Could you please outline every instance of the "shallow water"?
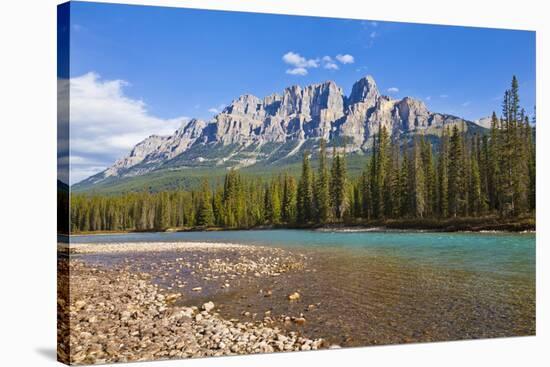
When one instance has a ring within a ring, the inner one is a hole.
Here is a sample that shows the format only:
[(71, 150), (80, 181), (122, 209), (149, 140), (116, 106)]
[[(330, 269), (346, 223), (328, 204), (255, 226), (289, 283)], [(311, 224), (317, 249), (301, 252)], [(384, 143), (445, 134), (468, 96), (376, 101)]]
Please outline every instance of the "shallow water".
[(193, 232), (159, 233), (141, 233), (83, 236), (71, 236), (71, 242), (78, 243), (141, 242), (199, 241), (204, 242), (223, 242), (306, 249), (356, 250), (352, 255), (384, 256), (400, 258), (420, 264), (436, 265), (447, 269), (482, 271), (493, 273), (534, 277), (535, 269), (535, 234), (491, 233), (451, 233), (429, 232), (328, 232), (301, 230), (255, 230), (245, 231)]
[[(310, 337), (322, 337), (344, 346), (351, 346), (525, 335), (535, 334), (535, 234), (428, 233), (410, 232), (329, 232), (290, 230), (260, 231), (153, 233), (72, 237), (72, 242), (208, 241), (253, 244), (286, 248), (292, 252), (306, 254), (308, 258), (306, 270), (288, 273), (276, 278), (244, 278), (234, 282), (229, 289), (220, 290), (219, 284), (202, 285), (205, 289), (199, 294), (186, 290), (197, 281), (188, 273), (174, 273), (151, 268), (151, 264), (167, 262), (181, 254), (166, 252), (127, 255), (121, 254), (88, 255), (83, 258), (92, 263), (107, 265), (130, 264), (138, 270), (152, 273), (155, 282), (165, 287), (180, 278), (191, 282), (184, 290), (183, 303), (200, 305), (202, 301), (212, 300), (221, 307), (221, 314), (229, 318), (243, 318), (242, 313), (247, 311), (261, 319), (267, 310), (275, 317), (282, 315), (297, 316), (303, 313), (308, 322), (298, 329)], [(290, 303), (286, 295), (297, 290), (302, 296), (299, 302)], [(273, 291), (272, 297), (263, 297), (262, 292), (265, 288)], [(297, 326), (282, 323), (282, 327), (293, 328)]]

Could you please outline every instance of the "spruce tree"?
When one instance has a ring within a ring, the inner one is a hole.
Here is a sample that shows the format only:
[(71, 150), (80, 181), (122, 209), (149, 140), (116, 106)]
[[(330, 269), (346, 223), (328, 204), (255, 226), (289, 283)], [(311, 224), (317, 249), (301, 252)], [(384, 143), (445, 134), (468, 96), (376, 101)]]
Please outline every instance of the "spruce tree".
[(415, 139), (413, 151), (413, 179), (414, 210), (415, 216), (421, 218), (425, 216), (427, 204), (426, 199), (426, 180), (423, 162), (422, 157), (422, 148), (418, 136)]
[(203, 181), (201, 193), (200, 205), (198, 213), (197, 224), (200, 226), (212, 226), (214, 223), (214, 214), (213, 210), (212, 203), (208, 181), (205, 179)]
[(452, 134), (450, 140), (449, 166), (448, 167), (449, 177), (448, 192), (449, 212), (451, 216), (456, 217), (464, 215), (466, 206), (466, 187), (464, 162), (463, 139), (462, 134), (456, 125), (453, 128)]
[(293, 177), (286, 174), (284, 176), (283, 195), (281, 213), (282, 219), (284, 223), (291, 224), (296, 221), (296, 185), (295, 181)]
[(438, 159), (438, 211), (440, 216), (444, 218), (448, 216), (448, 180), (449, 152), (448, 129), (449, 128), (445, 127), (442, 134), (441, 141), (440, 151)]
[(325, 223), (329, 220), (330, 208), (329, 174), (327, 165), (326, 148), (326, 144), (324, 139), (321, 138), (319, 156), (319, 165), (315, 189), (315, 195), (317, 218), (318, 223)]
[(297, 208), (297, 217), (299, 224), (306, 224), (312, 221), (313, 217), (313, 200), (312, 177), (309, 152), (305, 151), (303, 156), (302, 169), (302, 173), (298, 187)]
[(347, 207), (346, 193), (347, 183), (345, 160), (339, 153), (333, 159), (331, 171), (331, 179), (330, 183), (331, 193), (331, 200), (334, 217), (337, 221), (342, 219)]
[(478, 157), (477, 146), (474, 139), (472, 150), (472, 154), (470, 156), (470, 167), (471, 171), (469, 188), (470, 188), (469, 198), (470, 202), (470, 213), (474, 216), (478, 216), (482, 214), (485, 210), (485, 204), (482, 199), (481, 178), (478, 163)]
[(425, 212), (426, 216), (432, 216), (436, 208), (436, 175), (433, 156), (431, 143), (428, 141), (423, 136), (421, 142), (421, 151), (422, 161), (424, 172), (424, 199), (426, 207)]
[(413, 196), (411, 193), (412, 184), (411, 186), (411, 176), (410, 174), (412, 170), (410, 166), (409, 159), (409, 155), (406, 149), (403, 154), (403, 159), (401, 164), (400, 179), (400, 217), (407, 217), (411, 215), (411, 210), (412, 206)]
[(371, 183), (370, 179), (369, 174), (372, 170), (373, 159), (369, 158), (368, 162), (362, 174), (361, 179), (361, 192), (362, 196), (361, 200), (362, 206), (362, 217), (368, 221), (371, 217)]
[(491, 210), (500, 210), (501, 204), (500, 172), (500, 159), (501, 141), (500, 122), (494, 111), (491, 118), (491, 123), (490, 136), (488, 146), (488, 182), (487, 184), (488, 188), (489, 206)]

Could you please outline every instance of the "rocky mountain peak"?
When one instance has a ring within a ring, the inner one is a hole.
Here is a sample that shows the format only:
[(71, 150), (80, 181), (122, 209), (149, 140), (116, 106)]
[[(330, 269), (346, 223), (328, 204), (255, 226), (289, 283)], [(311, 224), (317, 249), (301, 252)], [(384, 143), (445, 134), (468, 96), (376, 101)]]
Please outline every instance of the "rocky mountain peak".
[(233, 101), (230, 105), (225, 108), (222, 113), (231, 114), (241, 114), (245, 115), (248, 114), (252, 114), (256, 112), (261, 109), (262, 105), (262, 101), (257, 97), (253, 95), (249, 94), (244, 94), (237, 99)]
[(407, 131), (414, 130), (419, 127), (427, 127), (430, 113), (423, 101), (410, 97), (406, 97), (397, 103), (397, 111), (402, 125), (401, 128)]
[(375, 81), (372, 76), (368, 75), (354, 83), (351, 93), (348, 99), (348, 104), (350, 105), (361, 102), (367, 103), (370, 106), (374, 106), (377, 100), (380, 96), (380, 94)]

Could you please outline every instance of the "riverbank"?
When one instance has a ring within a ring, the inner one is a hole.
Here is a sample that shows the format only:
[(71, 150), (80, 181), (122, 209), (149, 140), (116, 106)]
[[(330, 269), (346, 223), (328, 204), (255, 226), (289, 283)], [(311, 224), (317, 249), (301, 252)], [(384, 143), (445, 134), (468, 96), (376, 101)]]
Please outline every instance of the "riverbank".
[(422, 231), (445, 232), (481, 232), (485, 231), (506, 232), (536, 232), (536, 220), (532, 217), (528, 217), (512, 219), (502, 218), (494, 216), (479, 218), (465, 218), (433, 219), (429, 218), (421, 219), (402, 219), (396, 220), (392, 219), (362, 222), (364, 221), (326, 224), (294, 225), (266, 225), (247, 227), (234, 227), (230, 228), (214, 227), (183, 227), (142, 231), (123, 230), (117, 231), (97, 231), (73, 232), (72, 235), (99, 235), (141, 233), (168, 232), (222, 231), (243, 230), (270, 230), (275, 229), (338, 230), (352, 229), (370, 231), (413, 230)]
[[(117, 265), (98, 266), (74, 259), (60, 259), (58, 265), (62, 274), (69, 276), (59, 276), (58, 316), (61, 320), (58, 335), (62, 346), (58, 352), (60, 360), (74, 364), (84, 364), (139, 361), (158, 359), (182, 358), (321, 349), (331, 346), (321, 338), (312, 339), (305, 336), (298, 330), (286, 330), (276, 325), (277, 321), (267, 312), (259, 318), (245, 311), (240, 318), (223, 319), (219, 312), (222, 306), (206, 299), (198, 302), (187, 294), (209, 293), (208, 287), (228, 289), (242, 278), (275, 278), (287, 272), (303, 270), (303, 258), (279, 250), (227, 244), (199, 244), (195, 243), (175, 244), (134, 244), (93, 245), (93, 250), (86, 246), (77, 246), (72, 254), (146, 254), (150, 251), (176, 253), (181, 256), (162, 263), (156, 272), (141, 272), (131, 267), (132, 261), (123, 261)], [(171, 285), (160, 286), (152, 280), (167, 271), (188, 273), (187, 282), (178, 282), (173, 278), (168, 279)], [(298, 326), (307, 321), (302, 315), (285, 318)], [(290, 292), (286, 302), (293, 302), (297, 294)], [(234, 259), (229, 258), (231, 250), (240, 255)], [(207, 254), (207, 258), (195, 259), (199, 253)], [(192, 279), (200, 280), (201, 285), (192, 284)], [(267, 289), (262, 297), (271, 296)]]
[(432, 219), (415, 219), (387, 220), (373, 221), (366, 223), (356, 223), (318, 226), (317, 229), (328, 230), (350, 229), (378, 231), (399, 230), (403, 230), (443, 232), (483, 232), (487, 231), (502, 232), (536, 232), (536, 224), (534, 218), (526, 218), (511, 220), (495, 217), (489, 217), (487, 218), (456, 218), (440, 220)]
[[(337, 345), (343, 347), (528, 335), (535, 334), (534, 236), (510, 234), (461, 235), (430, 233), (327, 233), (320, 231), (243, 231), (222, 233), (209, 232), (144, 234), (139, 235), (96, 237), (90, 243), (60, 244), (60, 299), (69, 294), (71, 299), (61, 301), (71, 327), (60, 327), (61, 341), (73, 339), (64, 355), (77, 355), (78, 363), (93, 363), (151, 358), (173, 358), (277, 351), (314, 349), (312, 343), (317, 340), (316, 349)], [(214, 328), (240, 329), (221, 338), (216, 331), (205, 334), (205, 319), (212, 320)], [(170, 318), (174, 309), (190, 314), (185, 327)], [(120, 340), (132, 349), (115, 350), (107, 341)], [(194, 336), (183, 344), (176, 345), (180, 335), (187, 335), (186, 327)], [(199, 351), (185, 348), (197, 340)], [(134, 316), (132, 306), (144, 304)], [(280, 340), (293, 341), (289, 346), (277, 344)], [(76, 267), (63, 271), (63, 263)], [(149, 344), (142, 345), (142, 335)]]

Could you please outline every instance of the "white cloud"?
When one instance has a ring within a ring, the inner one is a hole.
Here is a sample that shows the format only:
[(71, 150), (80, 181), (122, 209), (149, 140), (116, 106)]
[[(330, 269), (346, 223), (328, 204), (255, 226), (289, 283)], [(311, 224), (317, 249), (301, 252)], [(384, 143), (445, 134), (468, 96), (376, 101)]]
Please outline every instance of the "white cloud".
[(297, 53), (291, 51), (282, 56), (282, 60), (287, 64), (294, 67), (286, 70), (286, 74), (303, 76), (308, 74), (308, 68), (315, 68), (319, 67), (320, 62), (319, 58), (313, 59), (308, 59), (304, 57)]
[(297, 68), (317, 68), (319, 65), (319, 59), (307, 59), (299, 54), (291, 51), (286, 53), (282, 58), (284, 62)]
[(321, 60), (322, 60), (324, 69), (333, 70), (338, 70), (339, 68), (339, 67), (330, 56), (323, 56)]
[(308, 74), (308, 72), (306, 68), (300, 67), (296, 67), (298, 68), (288, 69), (287, 68), (286, 73), (292, 75), (298, 75), (303, 76)]
[(171, 119), (165, 119), (154, 116), (149, 113), (146, 105), (143, 101), (125, 96), (124, 89), (130, 84), (123, 80), (104, 80), (97, 73), (90, 72), (81, 76), (70, 79), (70, 138), (71, 160), (71, 183), (77, 182), (108, 167), (117, 159), (127, 154), (135, 144), (153, 134), (164, 135), (172, 134), (188, 118), (182, 117)]
[(355, 62), (353, 61), (355, 61), (353, 56), (349, 54), (343, 54), (345, 55), (339, 54), (335, 56), (337, 57), (336, 58), (340, 63), (345, 64), (350, 64)]
[(395, 87), (391, 87), (387, 89), (387, 92), (390, 93), (397, 93), (399, 92), (399, 88)]
[[(284, 63), (293, 66), (285, 71), (290, 75), (306, 76), (311, 68), (317, 68), (320, 66), (325, 69), (330, 70), (339, 70), (340, 66), (336, 62), (331, 56), (326, 55), (320, 58), (319, 57), (310, 59), (305, 58), (298, 53), (290, 51), (283, 55), (282, 59)], [(354, 63), (354, 56), (347, 54), (338, 54), (334, 58), (342, 64), (349, 64)]]

